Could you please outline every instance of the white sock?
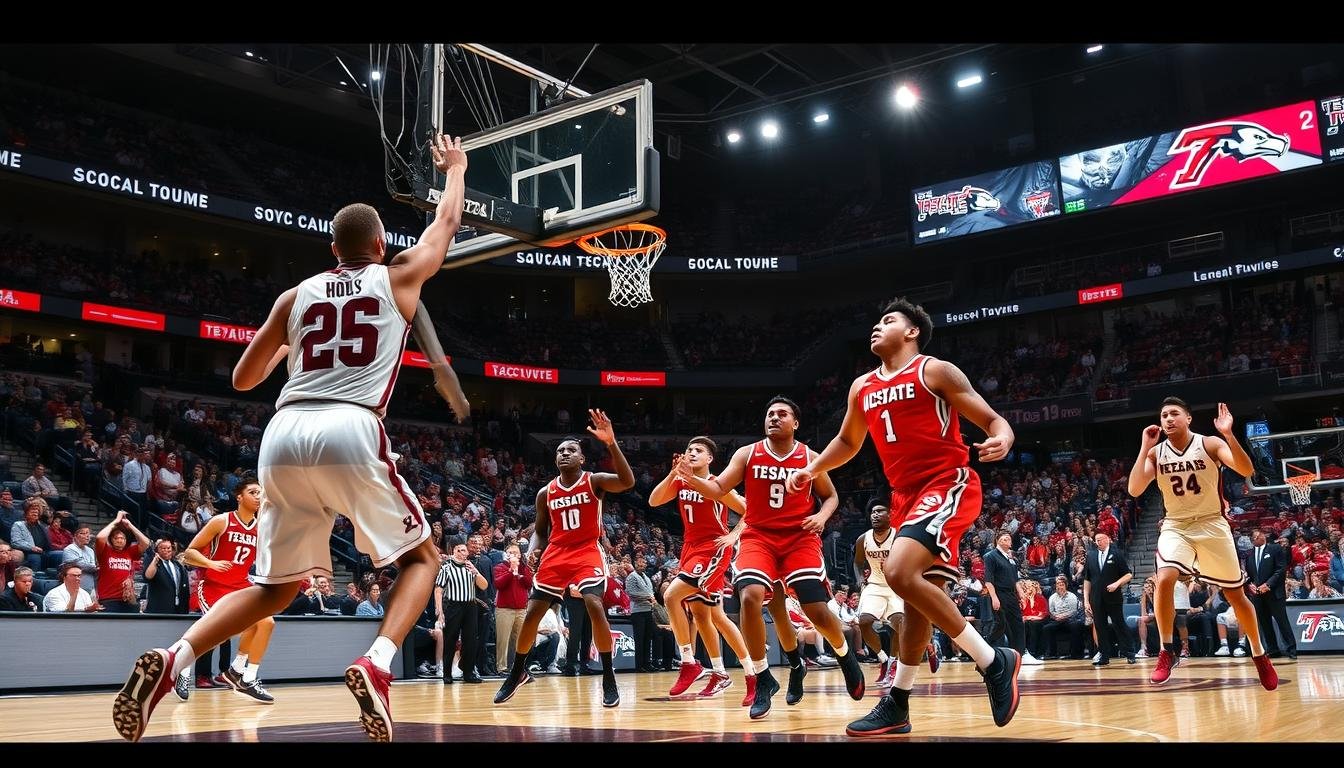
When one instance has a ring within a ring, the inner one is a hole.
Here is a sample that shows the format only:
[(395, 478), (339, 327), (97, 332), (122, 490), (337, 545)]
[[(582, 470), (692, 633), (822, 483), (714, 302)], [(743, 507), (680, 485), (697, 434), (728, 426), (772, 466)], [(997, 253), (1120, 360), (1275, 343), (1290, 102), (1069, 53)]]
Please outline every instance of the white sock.
[(235, 673), (242, 674), (246, 670), (249, 655), (240, 653), (232, 660), (231, 668)]
[(877, 654), (879, 661), (883, 663), (887, 662), (889, 658), (885, 651), (879, 650)]
[(1226, 638), (1224, 638), (1220, 640), (1220, 647), (1227, 647), (1228, 643)]
[(365, 655), (371, 659), (376, 667), (385, 672), (390, 672), (390, 666), (397, 651), (397, 646), (387, 637), (379, 635), (375, 640)]
[(849, 653), (849, 647), (846, 641), (842, 641), (842, 643), (836, 650), (836, 657), (839, 658), (844, 656)]
[(768, 670), (769, 666), (765, 659), (750, 659), (750, 661), (755, 675)]
[(196, 655), (190, 644), (181, 639), (168, 649), (175, 654), (172, 672), (173, 676), (178, 676), (185, 670), (192, 666), (196, 659)]
[(259, 663), (247, 663), (242, 674), (242, 679), (244, 683), (251, 683), (256, 680), (259, 667)]
[(726, 672), (722, 657), (711, 657), (710, 660), (712, 669), (715, 673), (722, 674), (726, 674)]
[(983, 671), (992, 664), (995, 658), (994, 650), (975, 629), (972, 625), (967, 624), (962, 633), (952, 639), (973, 659), (979, 669)]
[(682, 664), (689, 664), (694, 663), (694, 647), (690, 644), (679, 645), (680, 656)]
[(918, 665), (906, 665), (898, 660), (894, 680), (894, 687), (909, 691), (912, 689)]

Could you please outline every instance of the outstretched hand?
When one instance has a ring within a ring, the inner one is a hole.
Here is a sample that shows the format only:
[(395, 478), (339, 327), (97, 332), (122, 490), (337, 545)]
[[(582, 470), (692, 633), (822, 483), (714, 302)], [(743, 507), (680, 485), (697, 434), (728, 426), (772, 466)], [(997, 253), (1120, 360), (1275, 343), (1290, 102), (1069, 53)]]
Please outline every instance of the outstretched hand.
[(1218, 407), (1218, 414), (1214, 421), (1215, 428), (1221, 433), (1225, 435), (1230, 433), (1232, 429), (1234, 421), (1226, 403), (1219, 402)]
[(468, 164), (467, 154), (461, 149), (461, 137), (453, 138), (441, 133), (434, 136), (430, 143), (430, 148), (434, 166), (440, 172), (446, 174), (451, 168), (458, 167), (465, 171)]
[(612, 445), (615, 441), (614, 430), (610, 418), (600, 409), (589, 409), (590, 422), (592, 422), (591, 426), (587, 427), (587, 431), (606, 445)]

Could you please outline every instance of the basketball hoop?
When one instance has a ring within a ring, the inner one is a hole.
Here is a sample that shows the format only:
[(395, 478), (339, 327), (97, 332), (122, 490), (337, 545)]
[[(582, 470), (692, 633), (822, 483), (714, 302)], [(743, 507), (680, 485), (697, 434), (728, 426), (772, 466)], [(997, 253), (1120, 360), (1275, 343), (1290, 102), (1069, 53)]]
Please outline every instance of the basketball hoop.
[(650, 272), (667, 245), (665, 229), (642, 223), (629, 223), (581, 236), (575, 244), (589, 254), (605, 257), (611, 283), (609, 299), (613, 305), (631, 308), (653, 301), (650, 286)]
[(1291, 500), (1294, 505), (1300, 506), (1309, 505), (1311, 501), (1311, 486), (1318, 478), (1317, 474), (1310, 472), (1285, 478)]

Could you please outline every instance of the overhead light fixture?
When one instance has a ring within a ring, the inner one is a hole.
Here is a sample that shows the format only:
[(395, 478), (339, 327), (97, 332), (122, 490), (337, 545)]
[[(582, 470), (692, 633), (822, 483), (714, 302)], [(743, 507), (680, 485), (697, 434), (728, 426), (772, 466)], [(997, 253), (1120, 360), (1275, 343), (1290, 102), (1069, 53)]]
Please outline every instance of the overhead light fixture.
[(735, 144), (739, 142), (742, 137), (740, 132), (736, 130), (730, 130), (726, 135), (727, 141), (731, 144)]
[(902, 84), (897, 89), (894, 97), (897, 105), (903, 109), (912, 109), (918, 102), (918, 93), (908, 85)]
[(77, 335), (74, 333), (70, 333), (68, 337), (73, 338)]
[(777, 122), (773, 120), (767, 120), (761, 124), (761, 134), (764, 138), (771, 139), (777, 138), (779, 134), (779, 126)]
[(255, 55), (252, 51), (248, 50), (249, 51), (245, 51), (245, 55), (250, 58), (255, 56)]
[(380, 71), (375, 69), (371, 73), (371, 78), (374, 82), (380, 80), (381, 76)]
[(819, 124), (824, 123), (829, 121), (829, 114), (826, 112), (820, 112), (813, 116), (814, 123)]
[(1103, 50), (1104, 45), (1100, 44), (1096, 44), (1088, 47), (1086, 50), (1086, 54), (1094, 54), (1099, 52)]
[(575, 129), (580, 130), (582, 129), (582, 125), (580, 124), (575, 124)]
[(982, 76), (979, 73), (968, 75), (957, 80), (957, 88), (964, 88), (980, 84), (983, 80)]

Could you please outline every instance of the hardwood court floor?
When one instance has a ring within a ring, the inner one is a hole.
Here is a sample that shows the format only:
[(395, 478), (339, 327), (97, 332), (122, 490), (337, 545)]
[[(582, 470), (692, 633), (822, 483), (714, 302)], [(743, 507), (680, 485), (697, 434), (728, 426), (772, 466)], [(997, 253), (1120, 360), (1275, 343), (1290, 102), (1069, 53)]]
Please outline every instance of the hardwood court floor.
[[(993, 726), (982, 681), (970, 663), (945, 663), (935, 676), (921, 669), (912, 698), (913, 733), (890, 740), (1018, 740), (1165, 742), (1278, 741), (1293, 733), (1293, 740), (1344, 742), (1344, 656), (1304, 657), (1296, 663), (1279, 660), (1280, 687), (1272, 693), (1261, 689), (1249, 659), (1207, 658), (1186, 660), (1164, 687), (1150, 686), (1151, 658), (1131, 667), (1122, 660), (1098, 671), (1085, 661), (1053, 661), (1039, 667), (1023, 667), (1020, 709), (1008, 727)], [(607, 711), (599, 703), (600, 677), (542, 676), (503, 706), (491, 704), (500, 681), (447, 687), (436, 681), (394, 682), (391, 701), (397, 741), (614, 741), (633, 742), (758, 741), (852, 741), (842, 734), (846, 723), (867, 713), (880, 693), (871, 687), (863, 703), (847, 697), (838, 668), (810, 671), (802, 703), (789, 707), (781, 690), (767, 719), (751, 721), (740, 704), (743, 694), (741, 671), (733, 670), (734, 685), (714, 700), (669, 700), (666, 691), (676, 677), (671, 673), (619, 675), (621, 706)], [(226, 741), (365, 741), (353, 701), (343, 684), (273, 685), (274, 706), (258, 705), (224, 690), (194, 691), (187, 704), (170, 695), (158, 706), (145, 741), (211, 742)], [(0, 722), (22, 723), (21, 739), (57, 742), (119, 740), (110, 722), (113, 692), (6, 697), (0, 700)], [(863, 666), (871, 681), (877, 666)], [(783, 685), (787, 670), (775, 669)]]

